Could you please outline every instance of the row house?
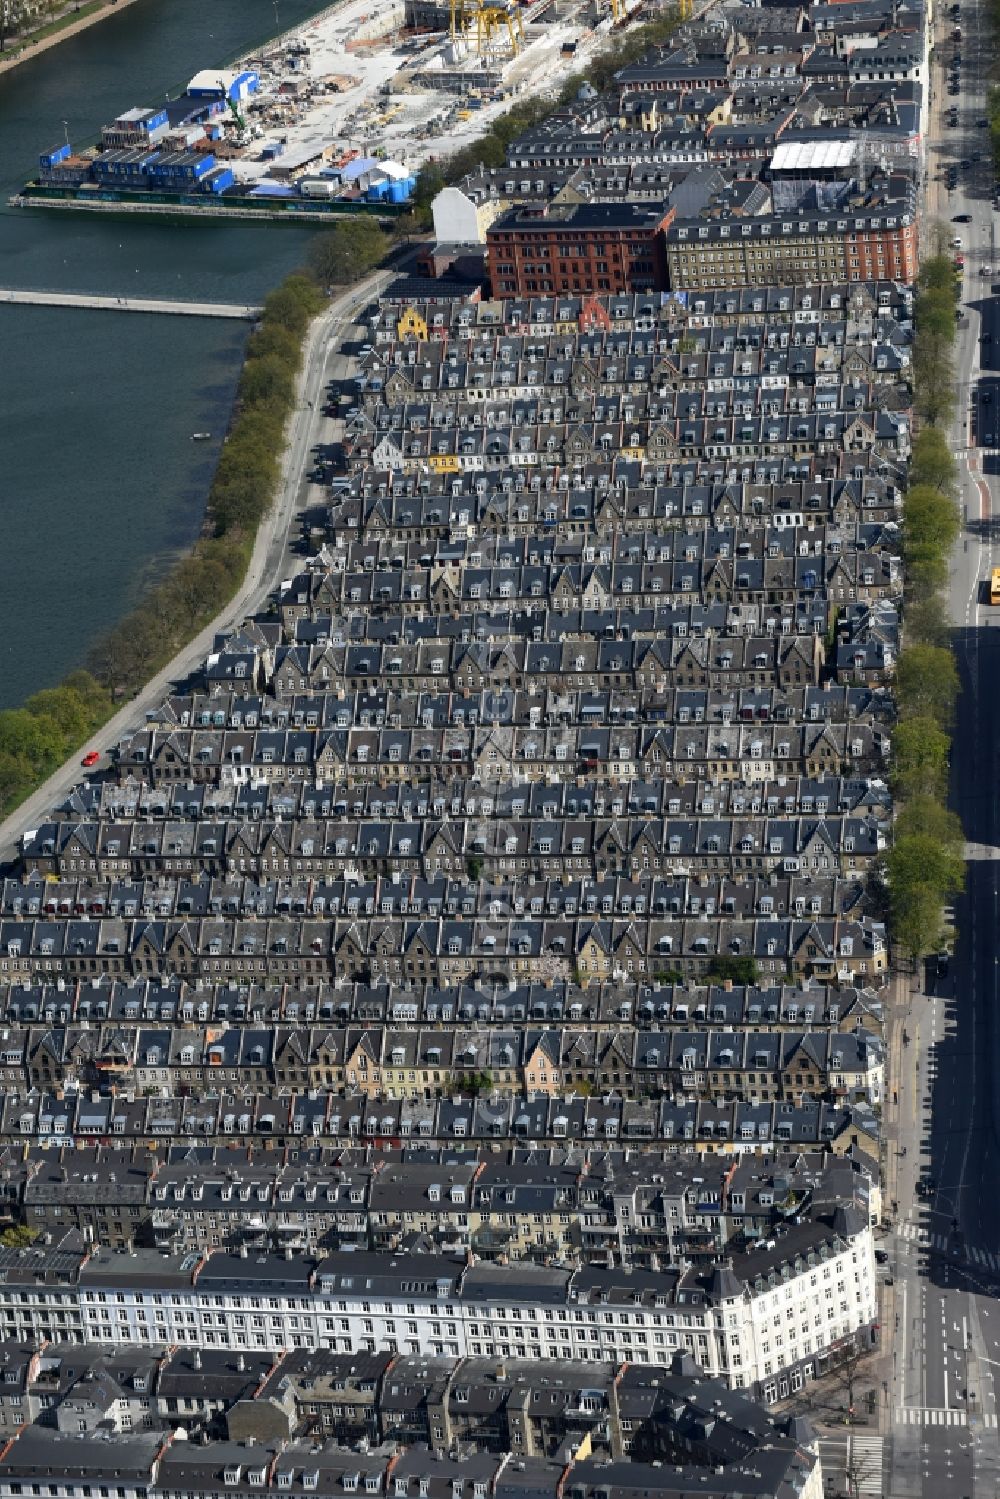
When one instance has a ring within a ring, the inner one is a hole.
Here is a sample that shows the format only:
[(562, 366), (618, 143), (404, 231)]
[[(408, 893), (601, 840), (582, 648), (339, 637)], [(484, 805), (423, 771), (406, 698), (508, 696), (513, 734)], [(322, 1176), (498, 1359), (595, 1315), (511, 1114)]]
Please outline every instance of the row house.
[[(288, 985), (199, 986), (177, 979), (103, 979), (86, 982), (5, 986), (0, 989), (0, 1015), (7, 1024), (5, 1085), (19, 1085), (28, 1029), (37, 1022), (64, 1027), (76, 1020), (98, 1029), (107, 1022), (112, 1037), (118, 1029), (149, 1023), (186, 1026), (211, 1023), (276, 1028), (275, 1055), (280, 1053), (286, 1026), (290, 1037), (310, 1023), (448, 1026), (466, 1024), (489, 1028), (512, 1024), (561, 1022), (566, 1028), (598, 1023), (621, 1025), (630, 1021), (647, 1027), (709, 1022), (727, 1029), (752, 1027), (854, 1030), (860, 1026), (877, 1033), (883, 1024), (883, 1003), (877, 989), (822, 985), (717, 983), (702, 985), (613, 983), (581, 987), (568, 980), (552, 980), (500, 990), (468, 984), (445, 988), (427, 983), (401, 990), (386, 983), (323, 984), (306, 991)], [(688, 889), (685, 910), (702, 909), (701, 883)], [(291, 1064), (282, 1081), (307, 1084), (309, 1077)], [(775, 909), (788, 910), (784, 900)]]
[[(470, 1088), (491, 1093), (560, 1094), (569, 1087), (628, 1095), (645, 1092), (677, 1097), (690, 1090), (697, 1095), (766, 1101), (787, 1097), (863, 1096), (880, 1101), (882, 1059), (880, 1038), (858, 1020), (853, 1030), (735, 1030), (704, 1034), (690, 1028), (695, 1016), (671, 1015), (671, 1027), (643, 1028), (644, 1015), (625, 1014), (619, 1018), (635, 1023), (616, 1030), (537, 1028), (524, 1023), (506, 1028), (298, 1028), (289, 1026), (135, 1027), (34, 1027), (20, 1038), (21, 1066), (12, 1070), (12, 1088), (71, 1090), (111, 1082), (115, 1091), (134, 1089), (169, 1097), (202, 1096), (206, 1088), (288, 1093), (316, 1089), (371, 1098), (430, 1098)], [(111, 1133), (99, 1122), (91, 1133)]]
[[(197, 1096), (140, 1095), (125, 1088), (111, 1096), (32, 1090), (7, 1094), (0, 1120), (9, 1180), (4, 1212), (11, 1223), (24, 1211), (25, 1144), (38, 1145), (46, 1162), (61, 1150), (72, 1151), (73, 1170), (60, 1175), (55, 1165), (45, 1165), (30, 1195), (34, 1226), (63, 1222), (84, 1232), (89, 1226), (100, 1243), (135, 1238), (142, 1215), (116, 1188), (133, 1180), (131, 1170), (107, 1155), (108, 1149), (196, 1152), (242, 1141), (269, 1153), (315, 1146), (341, 1150), (358, 1147), (385, 1157), (412, 1144), (422, 1150), (467, 1148), (464, 1142), (480, 1141), (491, 1154), (513, 1140), (533, 1150), (573, 1142), (644, 1152), (653, 1148), (688, 1156), (766, 1154), (783, 1145), (817, 1149), (870, 1162), (878, 1158), (880, 1125), (872, 1106), (843, 1099), (781, 1098), (772, 1102), (698, 1097), (683, 1088), (678, 1098), (627, 1097), (618, 1092), (590, 1095), (537, 1093), (531, 1096), (467, 1091), (443, 1097), (368, 1098), (363, 1092), (340, 1096), (318, 1089), (282, 1095), (223, 1087)], [(87, 1150), (105, 1152), (92, 1162)]]

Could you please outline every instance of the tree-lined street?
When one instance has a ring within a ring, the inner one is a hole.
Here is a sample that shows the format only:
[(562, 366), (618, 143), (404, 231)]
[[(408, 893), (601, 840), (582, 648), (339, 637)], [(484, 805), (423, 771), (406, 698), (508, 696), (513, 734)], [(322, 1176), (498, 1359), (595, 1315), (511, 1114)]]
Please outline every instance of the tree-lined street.
[[(984, 72), (990, 51), (985, 10), (972, 0), (962, 7), (964, 78), (956, 128), (944, 127), (944, 69), (932, 62), (932, 111), (927, 150), (927, 220), (945, 222), (966, 260), (953, 365), (957, 370), (953, 451), (958, 467), (960, 532), (952, 554), (948, 599), (960, 682), (950, 762), (951, 806), (961, 819), (967, 843), (966, 890), (954, 903), (955, 949), (950, 963), (927, 961), (897, 978), (889, 1041), (894, 1080), (887, 1110), (886, 1212), (891, 1221), (891, 1283), (885, 1290), (889, 1496), (993, 1496), (1000, 1488), (997, 1378), (1000, 1372), (1000, 1194), (995, 1190), (1000, 1092), (1000, 794), (996, 761), (1000, 732), (1000, 611), (988, 604), (988, 586), (1000, 516), (1000, 419), (994, 349), (1000, 334), (1000, 303), (992, 294), (996, 231), (989, 138), (981, 123), (986, 111)], [(905, 737), (897, 749), (910, 790), (922, 790), (940, 771), (932, 736), (922, 735), (919, 752)], [(934, 31), (940, 57), (952, 22), (940, 15)]]

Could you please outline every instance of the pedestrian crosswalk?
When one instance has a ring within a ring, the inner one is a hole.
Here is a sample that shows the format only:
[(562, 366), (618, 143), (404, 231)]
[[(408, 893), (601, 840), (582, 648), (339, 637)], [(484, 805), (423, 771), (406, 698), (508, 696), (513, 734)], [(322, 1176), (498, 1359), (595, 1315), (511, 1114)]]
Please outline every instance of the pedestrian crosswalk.
[(880, 1496), (884, 1493), (883, 1482), (884, 1449), (882, 1436), (852, 1433), (850, 1437), (849, 1459), (852, 1488), (851, 1492), (860, 1495)]
[(906, 1240), (924, 1247), (945, 1251), (948, 1247), (948, 1240), (943, 1234), (933, 1234), (921, 1226), (911, 1223), (904, 1223), (898, 1227), (899, 1236)]
[(932, 1233), (924, 1227), (913, 1223), (902, 1223), (897, 1230), (899, 1237), (920, 1247), (943, 1252), (951, 1252), (956, 1259), (963, 1259), (991, 1272), (1000, 1273), (1000, 1255), (972, 1246), (961, 1247), (955, 1244), (945, 1235), (938, 1233)]
[[(966, 1426), (968, 1422), (967, 1413), (963, 1410), (941, 1408), (897, 1407), (896, 1416), (897, 1424), (908, 1425), (949, 1426)], [(997, 1424), (996, 1414), (981, 1417), (983, 1425), (995, 1428)]]

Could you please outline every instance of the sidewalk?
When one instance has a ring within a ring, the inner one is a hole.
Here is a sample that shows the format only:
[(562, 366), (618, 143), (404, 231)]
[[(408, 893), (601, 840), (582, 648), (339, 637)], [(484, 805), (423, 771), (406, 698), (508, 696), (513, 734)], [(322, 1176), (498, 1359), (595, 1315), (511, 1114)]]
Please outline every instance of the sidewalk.
[(771, 1408), (773, 1414), (794, 1414), (807, 1417), (820, 1437), (842, 1435), (848, 1429), (874, 1434), (886, 1434), (890, 1427), (890, 1394), (891, 1358), (883, 1320), (883, 1337), (881, 1345), (857, 1360), (853, 1374), (853, 1394), (854, 1416), (850, 1418), (848, 1386), (843, 1370), (834, 1369), (807, 1384), (793, 1396)]

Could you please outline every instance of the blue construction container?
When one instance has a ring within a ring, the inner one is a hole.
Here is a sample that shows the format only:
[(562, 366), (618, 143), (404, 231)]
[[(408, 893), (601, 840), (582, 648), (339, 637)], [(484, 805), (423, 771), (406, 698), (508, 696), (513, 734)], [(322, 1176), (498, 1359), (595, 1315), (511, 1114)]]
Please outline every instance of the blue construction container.
[(370, 202), (383, 202), (387, 199), (389, 187), (388, 183), (383, 181), (369, 186), (366, 191), (366, 200)]
[(153, 165), (150, 172), (151, 176), (166, 183), (200, 181), (217, 166), (213, 154), (190, 151), (177, 151), (164, 156)]
[(51, 151), (41, 154), (38, 161), (41, 168), (48, 168), (54, 166), (71, 155), (71, 148), (68, 143), (64, 143)]
[(100, 180), (126, 179), (131, 182), (140, 181), (155, 173), (160, 153), (146, 148), (120, 148), (104, 152), (95, 159), (93, 166), (95, 176)]
[(215, 194), (220, 194), (233, 186), (235, 182), (234, 172), (229, 167), (218, 167), (211, 172), (201, 180), (200, 185), (203, 191)]
[(395, 204), (400, 204), (408, 201), (414, 189), (415, 180), (412, 176), (404, 179), (393, 181), (388, 185), (388, 201)]

